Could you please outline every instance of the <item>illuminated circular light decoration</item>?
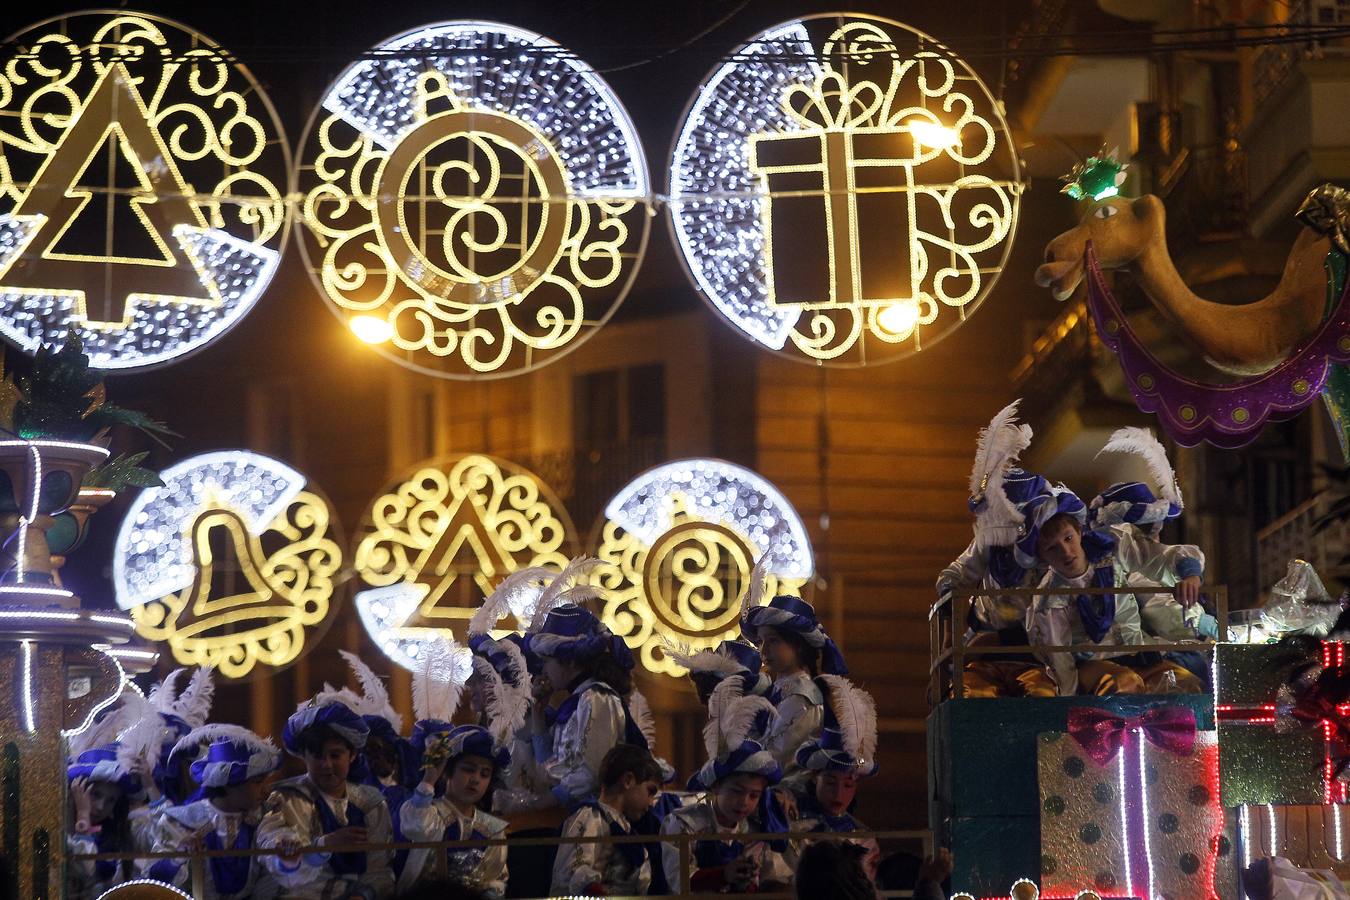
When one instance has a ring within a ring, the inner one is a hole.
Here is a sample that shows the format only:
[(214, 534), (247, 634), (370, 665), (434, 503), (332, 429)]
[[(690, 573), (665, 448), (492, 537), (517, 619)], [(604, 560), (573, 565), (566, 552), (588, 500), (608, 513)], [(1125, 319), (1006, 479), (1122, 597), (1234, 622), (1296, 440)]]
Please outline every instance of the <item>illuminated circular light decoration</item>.
[(460, 455), (418, 467), (374, 499), (359, 532), (353, 566), (370, 589), (357, 593), (355, 601), (359, 616), (371, 637), (392, 660), (413, 671), (424, 646), (440, 636), (463, 640), (467, 622), (486, 595), (505, 576), (525, 566), (564, 566), (576, 551), (577, 543), (572, 522), (552, 490), (532, 473), (507, 462), (482, 455)]
[(291, 151), (275, 111), (252, 75), (209, 39), (174, 21), (140, 13), (82, 12), (47, 20), (7, 39), (12, 51), (0, 77), (0, 138), (6, 164), (0, 167), (0, 335), (29, 353), (77, 333), (95, 368), (130, 369), (166, 363), (203, 347), (237, 323), (257, 301), (276, 271), (287, 230)]
[(681, 676), (684, 671), (664, 654), (665, 638), (700, 650), (739, 634), (738, 614), (755, 561), (769, 553), (770, 591), (795, 595), (814, 572), (813, 556), (805, 528), (793, 507), (775, 487), (750, 470), (716, 459), (688, 459), (656, 467), (635, 479), (607, 504), (597, 556), (607, 564), (596, 577), (603, 590), (603, 621), (637, 651), (644, 666), (654, 672)]
[(326, 499), (309, 486), (302, 474), (273, 459), (242, 449), (205, 454), (187, 459), (161, 473), (166, 486), (142, 491), (130, 508), (116, 541), (113, 576), (117, 604), (131, 613), (141, 638), (165, 642), (178, 664), (214, 665), (225, 676), (238, 679), (261, 667), (280, 667), (295, 661), (318, 636), (312, 632), (328, 618), (342, 561), (341, 538)]
[(861, 367), (911, 354), (957, 327), (991, 289), (1011, 248), (1020, 197), (1019, 168), (1010, 132), (997, 103), (972, 69), (941, 44), (897, 21), (861, 15), (828, 14), (783, 23), (746, 42), (706, 78), (692, 102), (675, 141), (669, 192), (673, 231), (691, 275), (704, 297), (748, 338), (802, 361)]
[(388, 40), (347, 69), (327, 93), (301, 145), (301, 247), (314, 281), (335, 312), (365, 341), (402, 365), (437, 376), (468, 379), (514, 375), (547, 363), (574, 348), (605, 322), (626, 294), (646, 246), (649, 179), (637, 134), (613, 91), (591, 68), (548, 39), (519, 28), (483, 22), (454, 22), (419, 29)]

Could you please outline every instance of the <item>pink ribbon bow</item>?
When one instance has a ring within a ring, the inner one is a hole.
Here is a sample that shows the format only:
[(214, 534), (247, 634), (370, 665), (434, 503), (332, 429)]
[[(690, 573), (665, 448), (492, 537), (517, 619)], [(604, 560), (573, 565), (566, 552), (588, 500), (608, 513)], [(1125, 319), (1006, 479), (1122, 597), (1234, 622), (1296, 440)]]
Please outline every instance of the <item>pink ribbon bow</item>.
[(1070, 709), (1067, 722), (1068, 732), (1092, 759), (1100, 765), (1107, 764), (1121, 750), (1126, 734), (1136, 730), (1142, 733), (1150, 743), (1162, 750), (1182, 757), (1191, 755), (1195, 748), (1197, 727), (1194, 711), (1187, 707), (1170, 706), (1151, 710), (1141, 716), (1122, 717), (1096, 707), (1083, 706)]

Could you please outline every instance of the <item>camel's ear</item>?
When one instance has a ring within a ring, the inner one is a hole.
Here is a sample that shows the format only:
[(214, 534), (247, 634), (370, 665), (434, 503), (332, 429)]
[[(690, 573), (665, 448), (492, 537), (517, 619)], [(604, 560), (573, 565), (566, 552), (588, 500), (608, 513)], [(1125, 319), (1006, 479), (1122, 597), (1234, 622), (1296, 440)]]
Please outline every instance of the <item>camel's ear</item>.
[(1146, 194), (1134, 200), (1131, 204), (1131, 211), (1138, 220), (1147, 221), (1154, 219), (1162, 212), (1162, 204), (1155, 196)]

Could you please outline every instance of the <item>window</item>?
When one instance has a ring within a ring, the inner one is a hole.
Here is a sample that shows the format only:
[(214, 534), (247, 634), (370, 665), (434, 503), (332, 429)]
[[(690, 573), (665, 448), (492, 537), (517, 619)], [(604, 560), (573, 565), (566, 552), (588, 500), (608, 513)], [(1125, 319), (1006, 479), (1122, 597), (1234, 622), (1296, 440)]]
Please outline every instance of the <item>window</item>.
[(666, 408), (664, 367), (658, 363), (622, 369), (603, 370), (576, 376), (573, 393), (574, 421), (573, 436), (576, 449), (585, 451), (638, 441), (661, 441), (666, 435)]

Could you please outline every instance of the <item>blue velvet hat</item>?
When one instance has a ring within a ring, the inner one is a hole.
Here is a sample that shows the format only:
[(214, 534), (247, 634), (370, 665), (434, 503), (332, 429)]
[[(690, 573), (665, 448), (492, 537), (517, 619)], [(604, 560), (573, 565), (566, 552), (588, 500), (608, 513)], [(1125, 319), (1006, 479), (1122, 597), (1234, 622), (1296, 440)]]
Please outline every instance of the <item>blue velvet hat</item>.
[(204, 788), (219, 787), (241, 784), (255, 777), (273, 772), (280, 764), (280, 753), (271, 741), (262, 739), (252, 732), (239, 726), (224, 724), (211, 724), (195, 730), (184, 736), (175, 747), (175, 754), (185, 751), (198, 750), (203, 743), (207, 745), (206, 752), (195, 760), (190, 767), (192, 778)]
[(435, 720), (423, 720), (415, 724), (410, 743), (420, 756), (424, 755), (428, 745), (440, 739), (446, 740), (449, 748), (449, 758), (453, 760), (463, 755), (475, 755), (491, 760), (500, 772), (510, 766), (510, 753), (508, 748), (497, 746), (492, 734), (486, 728), (476, 725), (457, 725)]
[(343, 703), (335, 701), (309, 701), (288, 718), (283, 733), (283, 747), (294, 756), (303, 756), (302, 743), (304, 732), (326, 725), (356, 750), (363, 748), (370, 729), (364, 719)]
[(831, 676), (821, 676), (827, 690), (822, 730), (818, 737), (803, 744), (796, 753), (797, 765), (811, 771), (851, 772), (864, 777), (874, 774), (879, 769), (875, 757), (877, 738), (877, 724), (875, 704), (871, 696), (845, 679)]
[(1040, 529), (1055, 515), (1066, 514), (1076, 519), (1081, 527), (1086, 525), (1087, 509), (1082, 500), (1072, 491), (1062, 485), (1051, 487), (1049, 492), (1035, 497), (1023, 504), (1020, 510), (1023, 520), (1012, 552), (1016, 563), (1026, 569), (1034, 569), (1038, 564), (1037, 548)]
[(796, 633), (821, 652), (821, 670), (827, 674), (846, 675), (848, 670), (841, 653), (820, 624), (813, 607), (801, 598), (784, 595), (775, 597), (765, 605), (751, 607), (744, 612), (741, 621), (742, 635), (756, 646), (760, 644), (758, 628), (767, 625)]
[(1156, 497), (1151, 488), (1140, 482), (1123, 482), (1111, 485), (1091, 501), (1088, 515), (1090, 528), (1102, 528), (1119, 524), (1131, 524), (1147, 530), (1156, 535), (1166, 522), (1181, 515), (1182, 509), (1179, 505), (1164, 498)]
[(573, 603), (563, 603), (548, 611), (542, 626), (525, 637), (525, 649), (542, 657), (552, 657), (563, 660), (583, 661), (592, 659), (609, 650), (624, 669), (631, 670), (635, 665), (635, 660), (623, 640), (613, 634), (591, 612)]
[(93, 748), (80, 753), (67, 767), (68, 780), (82, 778), (92, 781), (116, 784), (129, 796), (139, 795), (143, 790), (142, 782), (139, 776), (129, 771), (119, 759), (117, 742)]

